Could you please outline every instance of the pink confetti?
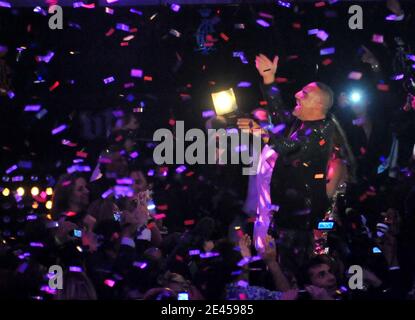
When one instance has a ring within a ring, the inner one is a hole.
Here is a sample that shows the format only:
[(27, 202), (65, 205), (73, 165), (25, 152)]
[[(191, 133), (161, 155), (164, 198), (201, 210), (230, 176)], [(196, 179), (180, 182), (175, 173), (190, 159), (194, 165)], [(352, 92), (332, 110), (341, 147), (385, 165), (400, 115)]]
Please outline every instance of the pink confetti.
[(115, 281), (110, 279), (106, 279), (104, 282), (104, 284), (112, 288), (115, 284)]
[(166, 218), (166, 214), (162, 213), (160, 214), (158, 214), (154, 215), (154, 219), (156, 220), (160, 220)]
[(179, 12), (181, 7), (179, 6), (181, 5), (176, 4), (172, 4), (170, 7), (172, 11), (177, 12), (175, 13)]
[(140, 69), (131, 69), (131, 74), (130, 72), (131, 77), (141, 78), (143, 75), (143, 71)]
[(189, 220), (185, 220), (184, 223), (185, 226), (189, 226), (194, 224), (195, 222), (195, 220), (193, 219)]
[(110, 28), (105, 34), (108, 38), (110, 36), (115, 32), (115, 29), (114, 28)]
[(357, 72), (353, 71), (354, 72), (350, 72), (348, 76), (349, 79), (356, 80), (360, 80), (362, 78), (362, 74), (361, 72)]
[(273, 19), (274, 17), (270, 14), (264, 12), (260, 12), (259, 15), (261, 17), (269, 19)]
[(385, 36), (381, 35), (374, 34), (372, 38), (372, 40), (373, 42), (382, 44), (384, 41), (384, 37)]
[(220, 33), (220, 36), (223, 40), (227, 42), (228, 40), (229, 42), (229, 37), (224, 33)]
[(49, 89), (49, 91), (53, 91), (55, 89), (60, 85), (59, 81), (56, 81)]

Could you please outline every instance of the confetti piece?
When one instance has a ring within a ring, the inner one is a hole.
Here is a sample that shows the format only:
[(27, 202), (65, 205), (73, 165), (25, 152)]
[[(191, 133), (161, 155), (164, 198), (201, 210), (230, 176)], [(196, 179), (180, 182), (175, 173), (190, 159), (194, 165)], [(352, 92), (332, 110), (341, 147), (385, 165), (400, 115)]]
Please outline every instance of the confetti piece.
[(241, 88), (247, 88), (251, 86), (251, 83), (249, 82), (240, 82), (237, 86)]
[(152, 169), (150, 169), (147, 173), (148, 176), (154, 176), (155, 171)]
[(108, 84), (115, 81), (114, 77), (110, 76), (112, 77), (110, 77), (103, 79), (103, 82), (106, 84)]
[(200, 254), (200, 250), (194, 249), (196, 250), (189, 250), (189, 256), (201, 255)]
[(70, 147), (76, 147), (77, 145), (77, 144), (65, 139), (62, 139), (61, 144), (66, 145)]
[(153, 216), (155, 220), (160, 220), (166, 218), (166, 214), (162, 213), (161, 214), (157, 214)]
[(275, 81), (278, 83), (287, 83), (288, 81), (288, 79), (283, 77), (277, 77)]
[(115, 281), (110, 279), (106, 279), (104, 282), (104, 284), (112, 288), (115, 284)]
[(6, 174), (9, 174), (18, 168), (18, 167), (16, 164), (12, 166), (6, 170)]
[(326, 143), (324, 139), (323, 139), (319, 141), (319, 145), (322, 146)]
[(83, 269), (81, 267), (77, 266), (69, 266), (69, 272), (72, 272), (79, 273), (83, 272)]
[(145, 262), (137, 262), (137, 261), (133, 263), (133, 266), (138, 268), (143, 269), (147, 267), (147, 263)]
[(114, 28), (110, 28), (105, 34), (108, 38), (110, 36), (115, 32), (115, 29)]
[(47, 12), (39, 6), (35, 7), (33, 10), (33, 12), (38, 13), (39, 13), (44, 16), (47, 16)]
[(55, 89), (60, 85), (59, 81), (56, 81), (49, 89), (49, 91), (53, 91)]
[(105, 11), (108, 15), (109, 14), (113, 15), (114, 14), (114, 10), (112, 9), (113, 8), (105, 7)]
[(326, 59), (321, 63), (325, 66), (329, 65), (333, 62), (332, 59), (328, 59), (330, 58)]
[(378, 84), (377, 87), (378, 90), (387, 92), (388, 90), (389, 92), (389, 85), (385, 84)]
[(38, 62), (42, 62), (49, 63), (53, 57), (54, 56), (54, 52), (48, 51), (48, 53), (44, 56), (36, 56), (36, 61)]
[(141, 16), (144, 14), (140, 11), (133, 8), (131, 8), (130, 11), (132, 13), (137, 14)]
[(372, 37), (372, 42), (378, 43), (382, 44), (384, 41), (384, 37), (385, 36), (381, 35), (374, 34)]
[(392, 76), (391, 79), (394, 80), (402, 80), (404, 78), (404, 74), (397, 74), (399, 75)]
[(112, 188), (109, 189), (102, 194), (101, 197), (104, 199), (108, 198), (113, 192)]
[(76, 155), (77, 157), (86, 158), (88, 157), (88, 154), (85, 152), (80, 151), (76, 152)]
[(168, 205), (166, 204), (161, 205), (157, 206), (157, 209), (160, 210), (168, 210)]
[(134, 184), (134, 180), (130, 178), (119, 178), (121, 179), (116, 179), (116, 183), (120, 185), (132, 185)]
[(152, 76), (144, 76), (144, 81), (152, 81), (153, 80)]
[(308, 30), (308, 35), (316, 35), (319, 31), (319, 29), (312, 29)]
[(9, 98), (10, 99), (12, 99), (16, 96), (15, 95), (13, 91), (8, 91), (7, 94)]
[(186, 170), (186, 167), (183, 165), (179, 166), (176, 170), (176, 173), (180, 174)]
[(301, 23), (297, 22), (296, 22), (292, 24), (292, 27), (295, 29), (301, 29), (302, 25), (301, 27)]
[(262, 19), (258, 19), (256, 20), (257, 24), (258, 24), (263, 27), (266, 28), (270, 27), (270, 24), (264, 20)]
[(235, 24), (234, 27), (236, 29), (241, 30), (245, 29), (245, 25), (242, 23), (238, 23), (240, 24)]
[(175, 258), (177, 261), (183, 261), (184, 260), (183, 257), (179, 256), (181, 255), (176, 255)]
[(207, 253), (202, 253), (200, 254), (200, 258), (205, 259), (206, 259), (219, 256), (219, 253), (215, 252), (205, 252)]
[(290, 2), (278, 0), (277, 4), (280, 6), (284, 7), (289, 8), (291, 7), (291, 3)]
[(116, 29), (119, 30), (120, 30), (124, 31), (129, 32), (130, 28), (128, 25), (120, 23), (117, 23), (116, 25)]
[(95, 3), (92, 3), (88, 4), (82, 3), (82, 5), (80, 5), (84, 8), (89, 9), (95, 9)]
[(318, 8), (323, 7), (327, 4), (323, 1), (315, 3), (315, 7)]
[(215, 114), (216, 114), (214, 110), (206, 110), (208, 111), (203, 111), (202, 113), (202, 117), (205, 118), (209, 118), (215, 116)]
[(323, 30), (319, 30), (316, 35), (317, 37), (323, 41), (326, 41), (328, 39), (329, 35), (328, 33)]
[(193, 219), (189, 220), (185, 220), (184, 223), (185, 226), (189, 226), (195, 224), (195, 220)]
[(55, 135), (65, 130), (66, 128), (67, 130), (67, 126), (64, 124), (62, 125), (61, 125), (52, 130), (52, 135)]
[(265, 18), (269, 19), (273, 19), (275, 18), (271, 15), (267, 13), (263, 12), (259, 12), (259, 16)]
[(33, 247), (37, 247), (42, 248), (44, 247), (43, 243), (37, 242), (30, 242), (30, 246)]
[(9, 8), (11, 8), (11, 4), (9, 2), (1, 1), (0, 2), (0, 7)]
[(362, 74), (361, 72), (357, 72), (353, 71), (349, 73), (348, 78), (354, 80), (360, 80), (362, 78)]
[(79, 172), (90, 172), (91, 170), (90, 166), (73, 165), (73, 166), (67, 168), (67, 173), (72, 174), (70, 173)]
[(130, 156), (130, 158), (134, 159), (138, 157), (139, 155), (140, 154), (136, 151), (132, 152), (129, 156)]
[(227, 42), (228, 40), (229, 42), (229, 37), (224, 33), (220, 33), (220, 36), (223, 40)]
[(179, 12), (181, 7), (179, 6), (181, 5), (176, 4), (172, 4), (170, 7), (172, 11), (177, 12)]
[(169, 34), (170, 34), (178, 38), (181, 37), (181, 33), (178, 31), (174, 29), (170, 29)]
[(322, 173), (318, 174), (316, 174), (314, 175), (314, 179), (323, 179), (324, 178), (324, 174)]
[(40, 110), (41, 109), (41, 105), (27, 105), (26, 107), (25, 105), (24, 111), (27, 112), (36, 112)]
[(131, 77), (141, 78), (143, 75), (143, 71), (140, 69), (131, 69), (131, 72), (130, 73)]
[(328, 55), (336, 53), (335, 52), (335, 48), (333, 47), (329, 47), (331, 48), (325, 48), (320, 50), (320, 55)]

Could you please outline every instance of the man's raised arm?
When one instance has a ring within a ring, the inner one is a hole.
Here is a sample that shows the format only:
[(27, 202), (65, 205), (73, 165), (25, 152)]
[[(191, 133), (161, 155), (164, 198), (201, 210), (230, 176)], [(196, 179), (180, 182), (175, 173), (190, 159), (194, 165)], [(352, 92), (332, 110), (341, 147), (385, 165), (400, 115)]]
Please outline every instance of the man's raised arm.
[(271, 120), (274, 124), (287, 123), (292, 121), (292, 117), (291, 112), (287, 112), (283, 101), (279, 89), (275, 83), (275, 77), (278, 66), (279, 57), (276, 55), (272, 61), (262, 54), (259, 54), (256, 58), (256, 67), (263, 80), (261, 87), (264, 96), (268, 103), (268, 109)]

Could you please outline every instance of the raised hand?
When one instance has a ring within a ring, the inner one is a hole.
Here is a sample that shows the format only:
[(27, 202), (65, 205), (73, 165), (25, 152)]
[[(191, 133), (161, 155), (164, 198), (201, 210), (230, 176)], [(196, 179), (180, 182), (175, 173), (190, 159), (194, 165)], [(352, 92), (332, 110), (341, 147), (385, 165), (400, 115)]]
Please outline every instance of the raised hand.
[(272, 62), (269, 58), (262, 54), (259, 54), (256, 58), (255, 62), (257, 70), (258, 70), (259, 74), (263, 77), (264, 81), (265, 84), (269, 84), (273, 83), (275, 79), (275, 75), (277, 70), (279, 58), (278, 56), (275, 56)]
[(245, 234), (244, 236), (240, 238), (239, 243), (240, 251), (243, 258), (247, 258), (251, 257), (251, 246), (252, 242), (251, 239), (248, 234)]
[(265, 263), (271, 263), (276, 261), (277, 256), (276, 243), (273, 237), (269, 235), (267, 235), (265, 241), (265, 246), (264, 251), (260, 253), (261, 256)]

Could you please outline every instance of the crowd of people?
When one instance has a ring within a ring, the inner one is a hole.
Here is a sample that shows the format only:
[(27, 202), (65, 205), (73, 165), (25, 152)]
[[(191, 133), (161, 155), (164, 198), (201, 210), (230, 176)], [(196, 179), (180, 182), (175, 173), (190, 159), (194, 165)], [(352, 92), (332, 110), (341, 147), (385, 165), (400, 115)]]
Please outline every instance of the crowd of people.
[[(206, 209), (180, 227), (175, 216), (167, 221), (152, 198), (167, 191), (171, 182), (161, 174), (149, 175), (145, 168), (129, 163), (122, 153), (133, 144), (131, 132), (138, 128), (136, 115), (128, 114), (117, 124), (108, 140), (113, 142), (101, 154), (92, 176), (77, 172), (62, 175), (54, 187), (51, 216), (44, 215), (28, 222), (23, 243), (12, 245), (5, 241), (1, 241), (1, 296), (30, 299), (135, 299), (176, 300), (184, 296), (191, 300), (208, 299), (283, 299), (413, 299), (415, 260), (413, 253), (415, 241), (412, 230), (415, 226), (414, 211), (415, 192), (413, 155), (380, 172), (374, 162), (364, 160), (372, 156), (368, 138), (355, 154), (358, 168), (355, 179), (350, 179), (350, 174), (337, 184), (343, 186), (342, 192), (331, 193), (331, 212), (337, 225), (332, 231), (319, 231), (326, 236), (322, 249), (310, 255), (295, 270), (280, 262), (279, 249), (284, 243), (268, 234), (264, 249), (256, 252), (252, 243), (252, 234), (255, 218), (243, 212), (243, 195), (232, 190), (235, 177), (216, 180), (200, 180), (194, 185), (178, 191), (197, 201)], [(363, 271), (363, 288), (351, 290), (348, 282), (353, 273), (349, 273), (349, 266), (359, 265)], [(48, 273), (50, 265), (63, 267), (63, 289), (51, 287), (49, 281), (54, 275)], [(294, 257), (298, 253), (293, 242), (288, 248)], [(415, 110), (404, 111), (412, 118)], [(373, 165), (361, 171), (363, 165)], [(227, 166), (220, 166), (220, 170), (227, 170)]]

